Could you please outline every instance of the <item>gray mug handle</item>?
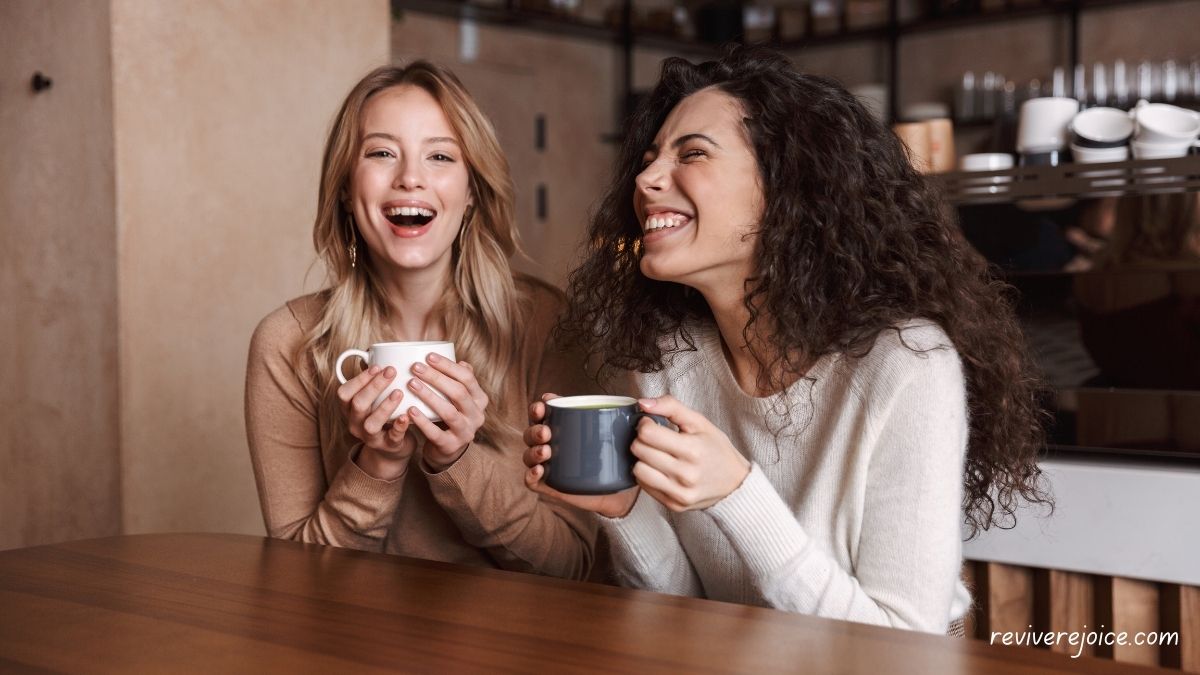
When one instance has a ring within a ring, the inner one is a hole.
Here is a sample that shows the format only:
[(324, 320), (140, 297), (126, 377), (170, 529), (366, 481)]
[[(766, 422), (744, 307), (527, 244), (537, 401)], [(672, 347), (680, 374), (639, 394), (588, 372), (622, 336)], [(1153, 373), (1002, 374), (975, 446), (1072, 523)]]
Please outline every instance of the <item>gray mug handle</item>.
[(650, 418), (658, 424), (662, 426), (670, 428), (672, 425), (666, 417), (659, 415), (638, 411), (636, 414), (639, 424), (642, 417), (646, 417)]

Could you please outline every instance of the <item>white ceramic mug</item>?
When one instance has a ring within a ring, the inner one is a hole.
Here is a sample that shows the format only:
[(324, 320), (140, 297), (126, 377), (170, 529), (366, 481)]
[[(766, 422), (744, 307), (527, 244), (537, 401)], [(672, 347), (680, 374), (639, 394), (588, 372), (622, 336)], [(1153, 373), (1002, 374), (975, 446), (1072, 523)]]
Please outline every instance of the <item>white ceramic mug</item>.
[[(407, 387), (407, 383), (414, 375), (411, 370), (414, 364), (424, 362), (429, 354), (433, 353), (456, 362), (454, 343), (438, 341), (420, 341), (418, 342), (394, 342), (373, 344), (368, 351), (349, 349), (340, 354), (335, 365), (335, 373), (340, 383), (344, 384), (349, 379), (342, 372), (343, 363), (350, 357), (358, 357), (364, 360), (368, 366), (393, 367), (397, 372), (396, 376), (376, 399), (372, 407), (378, 407), (392, 391), (399, 390), (404, 391), (404, 398), (389, 419), (395, 419), (412, 407), (416, 407), (419, 411), (434, 422), (442, 419)], [(446, 397), (432, 387), (428, 388), (440, 396)]]
[(1079, 109), (1079, 103), (1076, 99), (1064, 97), (1044, 97), (1027, 100), (1021, 107), (1019, 119), (1017, 149), (1022, 154), (1033, 154), (1064, 150), (1068, 145), (1069, 126)]
[(1200, 113), (1173, 105), (1160, 103), (1148, 103), (1142, 100), (1131, 112), (1136, 128), (1135, 141), (1145, 144), (1156, 145), (1174, 144), (1179, 145), (1191, 145), (1200, 135)]

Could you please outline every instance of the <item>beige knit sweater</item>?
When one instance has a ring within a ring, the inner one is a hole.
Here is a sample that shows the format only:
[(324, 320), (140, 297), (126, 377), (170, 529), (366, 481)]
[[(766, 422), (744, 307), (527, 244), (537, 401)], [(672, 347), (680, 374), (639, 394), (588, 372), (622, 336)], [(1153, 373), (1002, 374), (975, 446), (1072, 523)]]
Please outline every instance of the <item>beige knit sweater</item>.
[(629, 515), (621, 519), (601, 519), (612, 544), (616, 572), (625, 584), (651, 590), (763, 606), (825, 617), (942, 633), (970, 607), (970, 595), (961, 580), (964, 464), (968, 430), (964, 377), (958, 355), (941, 329), (926, 322), (909, 322), (900, 338), (895, 331), (883, 331), (869, 355), (858, 361), (827, 356), (779, 397), (754, 398), (741, 391), (724, 358), (719, 332), (711, 324), (692, 328), (699, 351), (673, 354), (662, 372), (634, 375), (633, 387), (643, 396), (672, 395), (713, 422), (752, 463), (752, 470), (739, 489), (706, 510), (674, 514), (643, 492)]
[[(475, 442), (454, 465), (437, 474), (426, 473), (416, 451), (404, 477), (391, 482), (370, 478), (345, 454), (322, 446), (316, 402), (302, 383), (315, 377), (311, 356), (297, 363), (292, 357), (320, 313), (320, 295), (310, 295), (290, 301), (263, 319), (252, 337), (248, 362), (245, 405), (249, 446), (267, 532), (274, 537), (472, 565), (487, 566), (583, 579), (591, 568), (596, 532), (595, 520), (571, 508), (542, 499), (524, 486), (521, 442), (499, 448)], [(517, 401), (513, 423), (524, 429), (527, 403), (543, 392), (588, 393), (580, 358), (548, 346), (552, 326), (564, 306), (561, 294), (544, 284), (518, 276), (517, 289), (523, 300), (517, 322), (523, 338), (504, 396)], [(348, 437), (352, 457), (359, 446)]]

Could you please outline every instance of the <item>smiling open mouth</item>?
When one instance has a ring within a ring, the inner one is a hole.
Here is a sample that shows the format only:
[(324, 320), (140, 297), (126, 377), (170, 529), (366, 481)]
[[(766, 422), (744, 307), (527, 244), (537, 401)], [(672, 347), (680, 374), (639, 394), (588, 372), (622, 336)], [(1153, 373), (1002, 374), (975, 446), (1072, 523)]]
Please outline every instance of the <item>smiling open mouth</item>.
[(393, 225), (411, 227), (420, 227), (429, 223), (436, 216), (436, 212), (432, 210), (418, 207), (393, 207), (384, 209), (383, 213), (386, 219)]

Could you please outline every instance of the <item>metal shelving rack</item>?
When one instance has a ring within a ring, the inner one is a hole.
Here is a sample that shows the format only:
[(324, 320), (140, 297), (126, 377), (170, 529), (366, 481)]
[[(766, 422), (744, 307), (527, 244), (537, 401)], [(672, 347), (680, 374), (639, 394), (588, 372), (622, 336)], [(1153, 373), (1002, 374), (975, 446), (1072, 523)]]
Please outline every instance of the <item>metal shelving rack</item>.
[(1023, 167), (1001, 171), (979, 172), (953, 172), (931, 176), (943, 186), (947, 201), (957, 205), (966, 205), (1063, 198), (1114, 197), (1131, 194), (1154, 194), (1195, 192), (1200, 191), (1200, 154), (1177, 158), (1089, 164), (1065, 164), (1057, 166)]

